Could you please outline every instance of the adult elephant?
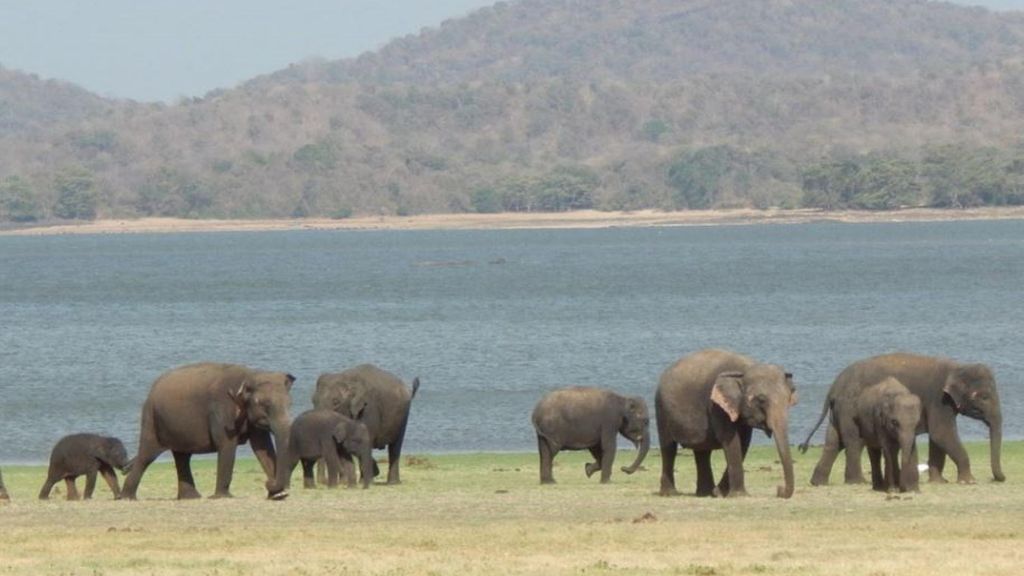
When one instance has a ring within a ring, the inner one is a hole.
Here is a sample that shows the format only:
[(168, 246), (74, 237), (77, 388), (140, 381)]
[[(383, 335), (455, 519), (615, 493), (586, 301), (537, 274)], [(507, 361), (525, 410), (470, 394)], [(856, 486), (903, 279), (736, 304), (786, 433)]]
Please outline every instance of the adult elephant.
[[(411, 390), (395, 375), (370, 364), (363, 364), (342, 372), (323, 374), (318, 379), (312, 400), (314, 408), (332, 410), (364, 423), (369, 431), (373, 449), (387, 448), (389, 461), (388, 484), (400, 484), (400, 458), (411, 407), (411, 403), (420, 385), (419, 378), (414, 378)], [(377, 472), (375, 463), (374, 470), (361, 470), (361, 474), (375, 476)], [(322, 461), (318, 466), (321, 483), (325, 481)]]
[[(230, 489), (237, 446), (249, 442), (266, 475), (268, 491), (272, 497), (283, 497), (286, 493), (273, 491), (276, 467), (284, 463), (279, 461), (287, 452), (289, 427), (290, 390), (295, 378), (288, 373), (260, 371), (234, 364), (200, 363), (177, 368), (162, 375), (154, 382), (142, 409), (139, 447), (133, 466), (124, 483), (122, 498), (134, 500), (141, 477), (150, 464), (165, 450), (172, 450), (177, 471), (179, 499), (200, 498), (191, 472), (190, 461), (192, 454), (217, 453), (217, 474), (214, 498), (230, 497)], [(274, 442), (281, 450), (275, 454)]]
[(869, 358), (852, 363), (838, 375), (827, 394), (820, 418), (800, 449), (806, 451), (811, 438), (828, 414), (832, 413), (822, 454), (811, 478), (811, 485), (827, 484), (831, 468), (841, 449), (846, 451), (845, 483), (863, 483), (864, 478), (861, 466), (861, 451), (864, 445), (854, 421), (856, 399), (864, 389), (889, 377), (895, 377), (921, 400), (921, 416), (916, 432), (929, 434), (929, 482), (946, 482), (942, 475), (947, 454), (957, 464), (959, 483), (975, 483), (968, 456), (959, 437), (956, 418), (960, 414), (982, 421), (989, 427), (991, 468), (994, 479), (1000, 482), (1006, 480), (1001, 467), (1002, 414), (994, 376), (990, 368), (983, 364), (961, 364), (950, 359), (903, 353), (893, 353)]
[(660, 495), (677, 495), (674, 476), (674, 466), (678, 446), (693, 449), (697, 473), (696, 496), (712, 496), (716, 491), (711, 464), (711, 451), (724, 449), (727, 468), (717, 488), (719, 494), (730, 497), (746, 495), (743, 464), (751, 439), (753, 429), (761, 429), (774, 438), (783, 470), (785, 485), (778, 487), (777, 496), (791, 498), (794, 488), (793, 464), (788, 439), (788, 409), (798, 401), (791, 374), (777, 366), (762, 363), (728, 350), (708, 349), (684, 357), (664, 371), (661, 376), (655, 398), (655, 409), (662, 459)]
[(624, 473), (631, 474), (638, 469), (650, 448), (649, 412), (646, 404), (641, 397), (624, 397), (608, 390), (589, 387), (571, 387), (547, 393), (537, 404), (532, 415), (532, 421), (537, 435), (540, 461), (540, 480), (542, 484), (555, 484), (552, 471), (554, 457), (561, 449), (576, 450), (589, 449), (596, 462), (586, 464), (585, 471), (588, 477), (601, 469), (601, 483), (609, 483), (616, 450), (617, 435), (621, 434), (638, 446), (637, 458), (630, 466), (621, 468)]

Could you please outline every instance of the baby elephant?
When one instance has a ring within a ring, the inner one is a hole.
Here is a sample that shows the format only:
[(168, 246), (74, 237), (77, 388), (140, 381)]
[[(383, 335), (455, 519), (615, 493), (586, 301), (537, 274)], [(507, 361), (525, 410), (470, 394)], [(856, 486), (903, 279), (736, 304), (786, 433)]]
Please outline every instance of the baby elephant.
[(550, 392), (540, 400), (533, 411), (532, 420), (537, 435), (540, 458), (540, 480), (543, 485), (555, 483), (552, 473), (553, 458), (561, 450), (576, 450), (589, 449), (596, 462), (586, 464), (585, 471), (589, 478), (596, 470), (601, 470), (601, 483), (609, 483), (617, 444), (617, 435), (621, 434), (639, 447), (635, 462), (621, 470), (630, 475), (638, 469), (650, 448), (649, 412), (645, 401), (639, 397), (624, 397), (607, 390), (588, 387), (571, 387)]
[(332, 410), (314, 409), (299, 415), (292, 423), (289, 440), (287, 466), (282, 480), (284, 484), (283, 488), (287, 489), (292, 471), (300, 459), (303, 466), (304, 488), (316, 488), (314, 471), (316, 462), (323, 457), (328, 469), (328, 487), (337, 487), (339, 476), (344, 478), (348, 487), (355, 486), (354, 457), (359, 457), (363, 487), (368, 488), (373, 478), (374, 462), (372, 458), (372, 446), (368, 429), (363, 423), (342, 415)]
[[(858, 427), (860, 435), (868, 451), (871, 464), (873, 489), (881, 491), (918, 491), (918, 477), (917, 456), (915, 438), (921, 415), (921, 400), (895, 378), (890, 377), (865, 389), (856, 400), (854, 421)], [(880, 465), (882, 456), (885, 462), (884, 476)]]
[(48, 500), (52, 487), (60, 480), (65, 480), (67, 491), (67, 500), (78, 500), (79, 496), (75, 484), (75, 478), (84, 474), (87, 478), (83, 499), (91, 499), (94, 490), (98, 471), (110, 487), (116, 500), (120, 498), (120, 490), (115, 469), (127, 473), (131, 466), (123, 443), (116, 438), (83, 433), (66, 436), (57, 442), (51, 453), (47, 478), (39, 494), (39, 499)]

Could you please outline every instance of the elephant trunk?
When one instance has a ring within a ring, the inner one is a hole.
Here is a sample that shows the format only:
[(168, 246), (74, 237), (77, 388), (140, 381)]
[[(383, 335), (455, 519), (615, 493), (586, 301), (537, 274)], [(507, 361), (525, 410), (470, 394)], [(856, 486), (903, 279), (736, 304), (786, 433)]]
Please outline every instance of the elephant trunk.
[(917, 461), (915, 457), (915, 447), (916, 437), (915, 430), (904, 431), (900, 436), (900, 464), (899, 489), (904, 492), (911, 491), (918, 491), (919, 473), (917, 467)]
[(268, 482), (268, 498), (279, 500), (287, 497), (290, 484), (290, 479), (293, 468), (290, 444), (290, 424), (286, 421), (274, 423), (271, 427), (271, 431), (276, 449), (273, 480)]
[(374, 475), (374, 468), (375, 462), (372, 456), (372, 450), (368, 447), (363, 454), (360, 455), (360, 468), (361, 482), (364, 489), (369, 488), (372, 483)]
[(788, 437), (788, 428), (787, 417), (777, 418), (778, 424), (772, 428), (774, 438), (779, 455), (780, 461), (783, 467), (784, 479), (784, 486), (777, 487), (777, 496), (783, 498), (790, 498), (794, 491), (794, 475), (793, 462)]
[(645, 432), (641, 438), (638, 447), (638, 453), (635, 460), (630, 466), (620, 468), (625, 474), (633, 474), (640, 466), (648, 453), (650, 446), (650, 432)]
[(1006, 480), (1001, 467), (1002, 420), (1000, 415), (988, 420), (990, 432), (990, 452), (991, 466), (994, 480), (998, 482), (1002, 482)]

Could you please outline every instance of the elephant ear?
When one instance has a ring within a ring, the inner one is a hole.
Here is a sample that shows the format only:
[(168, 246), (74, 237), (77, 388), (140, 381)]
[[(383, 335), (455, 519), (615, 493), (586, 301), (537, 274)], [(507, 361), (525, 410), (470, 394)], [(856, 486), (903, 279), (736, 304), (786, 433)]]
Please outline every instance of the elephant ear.
[(334, 429), (332, 433), (332, 437), (335, 443), (340, 444), (344, 442), (348, 435), (348, 427), (346, 422), (340, 422)]
[(644, 400), (638, 397), (627, 397), (625, 405), (626, 411), (630, 417), (634, 419), (642, 417), (646, 410), (646, 406)]
[(368, 398), (365, 390), (359, 389), (353, 394), (349, 403), (349, 414), (353, 419), (357, 420), (361, 419), (363, 412), (367, 406), (368, 402)]
[(967, 387), (963, 380), (957, 377), (955, 371), (947, 380), (944, 386), (943, 391), (953, 402), (958, 412), (964, 403), (967, 392)]
[(240, 412), (244, 412), (248, 404), (252, 397), (254, 387), (248, 380), (244, 380), (237, 388), (229, 389), (228, 394), (235, 403)]
[(743, 393), (742, 388), (742, 378), (743, 374), (739, 372), (726, 372), (719, 375), (716, 379), (711, 392), (711, 401), (722, 409), (727, 415), (732, 422), (737, 421), (740, 415), (740, 408)]
[(798, 402), (798, 396), (793, 379), (793, 374), (789, 372), (785, 372), (784, 375), (786, 384), (790, 391), (790, 395), (789, 404), (790, 407), (795, 406)]

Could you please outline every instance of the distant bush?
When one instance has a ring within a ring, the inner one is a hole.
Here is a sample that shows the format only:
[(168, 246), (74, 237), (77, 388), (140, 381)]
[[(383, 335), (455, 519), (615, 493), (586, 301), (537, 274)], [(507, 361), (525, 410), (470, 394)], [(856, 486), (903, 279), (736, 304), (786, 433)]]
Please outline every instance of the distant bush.
[(97, 215), (97, 199), (96, 186), (93, 174), (82, 168), (63, 169), (54, 179), (54, 186), (57, 200), (52, 212), (57, 218), (70, 219), (93, 220)]
[(6, 220), (14, 222), (30, 222), (40, 219), (42, 215), (41, 209), (28, 182), (17, 176), (11, 176), (0, 183), (0, 220)]

